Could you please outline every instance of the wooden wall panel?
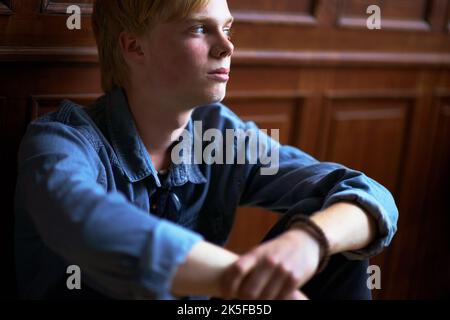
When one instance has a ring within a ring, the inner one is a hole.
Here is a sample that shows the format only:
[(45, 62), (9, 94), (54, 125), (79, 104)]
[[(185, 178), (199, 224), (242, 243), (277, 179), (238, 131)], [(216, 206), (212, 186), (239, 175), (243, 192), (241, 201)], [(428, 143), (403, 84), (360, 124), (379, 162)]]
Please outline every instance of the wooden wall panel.
[[(450, 252), (450, 218), (448, 214), (450, 211), (450, 201), (449, 197), (450, 187), (450, 90), (447, 93), (436, 97), (435, 104), (438, 113), (432, 157), (433, 159), (433, 165), (430, 171), (430, 184), (426, 195), (427, 201), (421, 216), (422, 221), (428, 221), (425, 228), (421, 232), (422, 240), (420, 245), (417, 250), (417, 261), (427, 261), (427, 263), (416, 263), (414, 266), (414, 280), (411, 287), (411, 296), (441, 296), (450, 297), (450, 256), (448, 253)], [(445, 214), (437, 214), (440, 212), (445, 212)], [(428, 285), (431, 284), (441, 284), (439, 285)]]
[[(92, 35), (92, 31), (89, 14), (92, 10), (91, 5), (86, 0), (78, 1), (67, 1), (61, 2), (41, 0), (10, 0), (13, 4), (14, 14), (9, 15), (7, 19), (0, 17), (0, 47), (16, 48), (23, 53), (25, 49), (41, 50), (45, 54), (46, 50), (53, 48), (64, 49), (82, 47), (86, 50), (86, 47), (95, 48), (95, 41)], [(76, 4), (80, 6), (83, 14), (81, 21), (81, 30), (69, 30), (66, 25), (67, 19), (69, 16), (66, 12), (67, 7), (72, 4)], [(2, 60), (0, 52), (0, 60)]]
[(373, 94), (372, 96), (366, 94), (358, 96), (338, 96), (330, 97), (326, 100), (323, 115), (323, 134), (321, 158), (330, 161), (341, 163), (350, 167), (364, 172), (383, 184), (394, 194), (398, 195), (400, 181), (402, 169), (402, 164), (405, 160), (404, 153), (408, 139), (409, 120), (413, 111), (413, 101), (408, 99), (392, 99)]
[(311, 25), (317, 23), (315, 18), (318, 0), (300, 0), (296, 1), (284, 0), (252, 0), (229, 0), (228, 3), (236, 20), (242, 22), (274, 23), (285, 24), (309, 24)]
[(279, 219), (279, 214), (258, 208), (252, 207), (247, 207), (243, 208), (239, 208), (236, 212), (235, 222), (230, 234), (228, 241), (225, 247), (230, 250), (239, 254), (247, 252), (261, 242), (267, 233)]
[[(393, 190), (400, 209), (399, 230), (390, 248), (371, 261), (382, 269), (382, 290), (373, 292), (376, 298), (441, 298), (448, 294), (448, 276), (443, 267), (449, 264), (441, 254), (449, 249), (443, 243), (448, 240), (448, 218), (444, 213), (449, 212), (448, 189), (448, 110), (450, 82), (450, 0), (229, 0), (231, 10), (236, 19), (234, 42), (236, 47), (226, 104), (244, 119), (253, 120), (263, 128), (279, 128), (282, 141), (300, 147), (320, 160), (337, 161), (364, 171)], [(2, 155), (10, 169), (5, 179), (11, 182), (4, 194), (5, 211), (11, 213), (2, 225), (2, 235), (7, 243), (12, 236), (13, 217), (12, 198), (14, 191), (16, 151), (29, 120), (57, 108), (61, 99), (68, 98), (83, 105), (89, 104), (101, 93), (97, 53), (90, 23), (91, 0), (0, 0), (0, 98), (0, 132), (5, 151)], [(276, 214), (253, 208), (240, 208), (237, 213), (237, 219), (228, 246), (240, 253), (257, 243), (278, 218)], [(66, 28), (66, 7), (73, 4), (80, 5), (83, 13), (81, 30), (71, 31)], [(367, 17), (366, 9), (369, 4), (379, 4), (382, 11), (382, 30), (367, 30), (365, 25)], [(9, 245), (2, 252), (11, 257), (13, 248)], [(4, 290), (14, 294), (13, 283)], [(13, 274), (13, 266), (9, 265), (5, 274)]]
[(245, 121), (254, 121), (260, 128), (269, 130), (267, 131), (270, 136), (270, 129), (278, 129), (279, 131), (281, 143), (291, 143), (293, 135), (293, 126), (292, 119), (294, 119), (297, 111), (297, 106), (298, 102), (296, 100), (287, 98), (262, 98), (258, 97), (234, 98), (231, 94), (231, 97), (224, 100), (225, 104), (230, 106), (233, 111)]
[(446, 16), (447, 20), (446, 18), (447, 33), (448, 31), (450, 34), (450, 4), (447, 4), (447, 18)]
[(366, 12), (366, 8), (373, 4), (379, 6), (382, 11), (383, 16), (389, 19), (416, 20), (420, 20), (425, 17), (426, 11), (431, 2), (430, 0), (420, 0), (416, 1), (404, 0), (387, 1), (379, 0), (340, 0), (341, 14), (348, 16), (364, 16)]
[(340, 0), (339, 26), (351, 27), (366, 28), (366, 22), (367, 18), (366, 9), (371, 5), (379, 5), (382, 15), (382, 29), (417, 30), (431, 30), (431, 24), (444, 15), (444, 12), (433, 9), (442, 7), (442, 1), (422, 0), (415, 1), (405, 0), (388, 1), (378, 0)]
[(449, 3), (445, 0), (435, 0), (429, 1), (427, 3), (426, 21), (427, 20), (432, 30), (436, 32), (446, 32), (447, 9), (450, 9)]
[(13, 0), (1, 0), (0, 3), (0, 15), (8, 15), (13, 13)]
[[(267, 130), (267, 134), (271, 135), (271, 129), (279, 129), (279, 141), (283, 144), (292, 144), (295, 135), (293, 119), (298, 119), (303, 102), (303, 98), (295, 96), (287, 97), (268, 97), (252, 95), (240, 96), (236, 94), (230, 93), (229, 97), (224, 101), (239, 117), (245, 121), (253, 121), (257, 124), (259, 128)], [(235, 225), (232, 230), (226, 247), (235, 252), (244, 253), (258, 244), (269, 230), (279, 219), (279, 214), (258, 208), (251, 208), (247, 207), (237, 209)]]
[(50, 14), (66, 14), (67, 8), (71, 5), (77, 5), (80, 7), (82, 14), (92, 14), (92, 7), (93, 0), (77, 0), (73, 1), (67, 0), (42, 0), (42, 12)]
[(0, 15), (4, 14), (8, 15), (13, 13), (13, 1), (15, 0), (1, 0), (0, 3)]
[[(0, 133), (2, 133), (1, 138), (1, 143), (0, 147), (6, 145), (7, 141), (9, 137), (7, 136), (6, 135), (8, 124), (8, 119), (7, 115), (8, 115), (7, 111), (8, 103), (7, 98), (1, 95), (0, 96)], [(0, 155), (0, 163), (4, 163), (4, 158), (7, 154), (3, 151)]]
[(6, 97), (0, 96), (0, 116), (1, 114), (0, 121), (0, 129), (1, 127), (3, 132), (4, 130), (3, 128), (7, 127), (6, 126), (7, 120), (5, 111), (7, 106), (7, 104)]
[(242, 10), (263, 12), (265, 11), (269, 12), (286, 13), (311, 13), (316, 1), (314, 0), (300, 0), (296, 1), (282, 0), (229, 0), (228, 2), (229, 6), (235, 10)]
[(338, 25), (344, 27), (349, 27), (365, 29), (367, 17), (366, 10), (369, 5), (379, 5), (382, 15), (382, 28), (386, 30), (413, 31), (411, 30), (424, 31), (434, 31), (441, 32), (446, 29), (445, 23), (447, 6), (448, 4), (447, 0), (429, 0), (411, 1), (407, 0), (387, 1), (380, 0), (376, 1), (366, 0), (340, 0), (339, 9)]
[[(69, 64), (59, 63), (48, 64), (42, 63), (37, 65), (32, 63), (5, 63), (0, 66), (2, 71), (0, 75), (1, 86), (0, 87), (0, 95), (4, 95), (8, 97), (19, 97), (27, 100), (31, 96), (54, 95), (59, 96), (68, 94), (71, 95), (83, 95), (102, 92), (100, 82), (100, 73), (97, 65), (73, 63)], [(14, 79), (14, 81), (8, 81), (8, 79)]]
[[(430, 145), (432, 165), (427, 168), (423, 168), (428, 177), (424, 194), (425, 200), (417, 216), (413, 216), (409, 223), (402, 222), (401, 228), (410, 227), (407, 231), (403, 231), (399, 240), (392, 249), (392, 256), (399, 259), (397, 266), (391, 273), (395, 277), (397, 288), (389, 288), (389, 296), (396, 298), (428, 298), (433, 297), (448, 298), (450, 294), (450, 270), (448, 266), (450, 262), (450, 235), (448, 231), (450, 226), (450, 219), (448, 215), (450, 211), (450, 201), (448, 194), (450, 187), (450, 149), (449, 145), (450, 137), (450, 91), (446, 89), (446, 93), (435, 95), (433, 100), (432, 121), (434, 139)], [(412, 204), (417, 202), (411, 199)], [(406, 241), (410, 245), (404, 245)]]
[(228, 87), (228, 94), (232, 97), (263, 97), (267, 98), (274, 97), (294, 97), (298, 96), (298, 87), (299, 75), (298, 70), (282, 64), (275, 66), (259, 65), (253, 66), (237, 61), (232, 60), (231, 77)]
[(82, 106), (88, 106), (94, 102), (101, 94), (86, 94), (67, 94), (30, 96), (30, 113), (31, 117), (30, 121), (33, 120), (50, 112), (56, 111), (59, 107), (61, 102), (66, 99), (74, 102)]
[[(12, 241), (14, 234), (14, 219), (13, 202), (17, 168), (16, 158), (17, 150), (22, 136), (24, 132), (25, 116), (24, 109), (20, 99), (12, 99), (8, 97), (2, 92), (0, 95), (0, 146), (1, 150), (0, 157), (0, 163), (3, 169), (2, 174), (2, 191), (0, 194), (0, 200), (2, 204), (0, 211), (2, 213), (0, 239), (1, 237), (0, 248), (3, 262), (0, 266), (0, 273), (7, 275), (4, 279), (4, 290), (0, 293), (0, 297), (9, 299), (14, 298), (16, 294), (15, 271), (13, 260), (14, 255)], [(0, 88), (1, 86), (1, 73), (0, 71)]]

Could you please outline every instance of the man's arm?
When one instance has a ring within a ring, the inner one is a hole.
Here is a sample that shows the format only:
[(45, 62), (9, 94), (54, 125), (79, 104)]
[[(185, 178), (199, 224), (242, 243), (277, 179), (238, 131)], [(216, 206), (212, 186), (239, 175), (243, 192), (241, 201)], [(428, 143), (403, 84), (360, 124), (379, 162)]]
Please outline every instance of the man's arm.
[[(242, 190), (239, 205), (244, 206), (260, 207), (287, 215), (300, 214), (308, 216), (324, 211), (335, 204), (343, 202), (350, 203), (363, 209), (375, 224), (371, 224), (377, 232), (372, 233), (377, 235), (367, 246), (354, 250), (343, 251), (343, 255), (350, 259), (366, 259), (379, 253), (389, 245), (397, 229), (398, 211), (392, 194), (383, 186), (363, 173), (333, 162), (321, 162), (297, 148), (287, 145), (281, 145), (269, 137), (265, 133), (259, 132), (261, 141), (272, 141), (262, 150), (271, 150), (270, 154), (279, 154), (278, 171), (273, 175), (263, 175), (260, 169), (268, 165), (259, 164), (245, 166), (244, 172), (240, 173)], [(257, 126), (253, 123), (247, 121), (244, 128), (258, 130)], [(339, 226), (344, 223), (346, 216), (336, 219)], [(337, 231), (333, 231), (333, 235), (338, 236)], [(321, 221), (323, 216), (319, 215)]]
[[(260, 132), (263, 141), (271, 140), (263, 150), (270, 150), (271, 155), (279, 153), (278, 171), (273, 175), (262, 174), (261, 168), (267, 165), (249, 165), (241, 176), (243, 189), (239, 205), (255, 206), (289, 215), (300, 214), (308, 216), (314, 216), (313, 220), (324, 232), (330, 244), (332, 254), (339, 252), (351, 259), (364, 259), (375, 255), (388, 245), (395, 233), (398, 214), (394, 199), (388, 190), (378, 183), (360, 172), (336, 163), (318, 161), (295, 147), (282, 145)], [(305, 230), (295, 229), (283, 233), (276, 238), (262, 244), (239, 258), (225, 273), (222, 289), (226, 297), (249, 299), (284, 299), (308, 281), (315, 273), (318, 267), (320, 248), (316, 240)], [(248, 129), (258, 129), (254, 123), (248, 122), (244, 125)]]
[[(319, 262), (319, 244), (305, 229), (293, 227), (278, 237), (260, 246), (241, 257), (232, 264), (224, 275), (221, 290), (226, 298), (255, 299), (286, 299), (297, 291), (303, 285), (313, 277), (317, 270)], [(376, 224), (372, 217), (359, 207), (350, 203), (340, 202), (314, 214), (311, 219), (322, 229), (330, 245), (330, 254), (335, 254), (341, 252), (361, 249), (365, 247), (375, 239), (377, 230)]]
[(311, 218), (323, 231), (330, 245), (330, 254), (361, 249), (366, 247), (376, 238), (378, 229), (375, 220), (360, 207), (351, 203), (345, 202), (338, 202), (325, 209), (314, 214)]
[[(79, 265), (86, 277), (84, 279), (88, 285), (113, 298), (128, 299), (168, 299), (172, 298), (169, 294), (171, 279), (180, 265), (196, 243), (202, 240), (201, 235), (142, 210), (129, 202), (122, 193), (115, 191), (108, 191), (97, 182), (99, 163), (95, 151), (87, 138), (73, 127), (48, 119), (30, 124), (19, 151), (17, 192), (20, 196), (16, 209), (18, 215), (29, 215), (34, 226), (44, 242), (50, 249), (69, 263)], [(26, 241), (24, 245), (29, 245), (27, 224), (21, 226), (22, 233), (20, 237)], [(68, 111), (64, 105), (61, 109), (61, 114), (68, 115)]]
[(197, 295), (204, 296), (202, 295), (220, 297), (220, 291), (219, 282), (225, 270), (237, 260), (239, 256), (225, 249), (205, 241), (201, 241), (193, 246), (186, 258), (186, 260), (178, 269), (172, 283), (172, 293), (176, 296)]
[[(222, 289), (222, 281), (226, 272), (239, 258), (239, 256), (223, 248), (204, 241), (200, 241), (193, 247), (187, 256), (185, 261), (178, 269), (172, 283), (171, 291), (173, 295), (178, 296), (196, 295), (199, 296), (207, 296), (219, 298), (226, 298)], [(308, 299), (299, 291), (294, 291), (286, 298), (297, 300), (301, 300)]]

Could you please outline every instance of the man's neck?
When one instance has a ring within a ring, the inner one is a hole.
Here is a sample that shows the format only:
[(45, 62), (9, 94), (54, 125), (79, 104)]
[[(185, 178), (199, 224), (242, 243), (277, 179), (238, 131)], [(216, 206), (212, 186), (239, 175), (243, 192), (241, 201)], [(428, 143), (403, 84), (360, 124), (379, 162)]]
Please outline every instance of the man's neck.
[(172, 103), (165, 103), (156, 99), (149, 94), (141, 94), (132, 90), (126, 90), (130, 110), (134, 118), (135, 123), (140, 136), (144, 144), (152, 159), (153, 164), (157, 170), (167, 168), (169, 163), (170, 155), (169, 149), (172, 143), (179, 138), (189, 121), (194, 108), (186, 110), (176, 106)]

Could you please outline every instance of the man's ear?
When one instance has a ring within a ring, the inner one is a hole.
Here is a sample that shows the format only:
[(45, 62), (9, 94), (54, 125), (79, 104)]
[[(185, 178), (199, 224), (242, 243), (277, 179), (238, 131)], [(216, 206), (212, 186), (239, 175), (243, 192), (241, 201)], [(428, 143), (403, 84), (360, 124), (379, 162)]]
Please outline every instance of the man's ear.
[(144, 62), (144, 53), (142, 45), (141, 40), (134, 35), (124, 31), (119, 34), (119, 44), (125, 61), (132, 63), (141, 64)]

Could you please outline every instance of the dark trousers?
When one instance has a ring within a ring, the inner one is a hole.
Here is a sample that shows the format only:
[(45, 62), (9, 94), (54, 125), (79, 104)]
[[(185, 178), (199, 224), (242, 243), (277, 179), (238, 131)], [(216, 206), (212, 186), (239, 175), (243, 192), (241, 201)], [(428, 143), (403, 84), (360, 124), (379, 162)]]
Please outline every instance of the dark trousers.
[[(341, 254), (337, 254), (330, 257), (329, 264), (321, 273), (316, 275), (305, 285), (301, 289), (311, 300), (372, 300), (371, 290), (367, 286), (368, 273), (367, 275), (368, 260), (349, 260)], [(286, 223), (290, 220), (291, 216), (285, 215), (279, 220), (263, 239), (263, 242), (278, 236), (286, 230)]]

